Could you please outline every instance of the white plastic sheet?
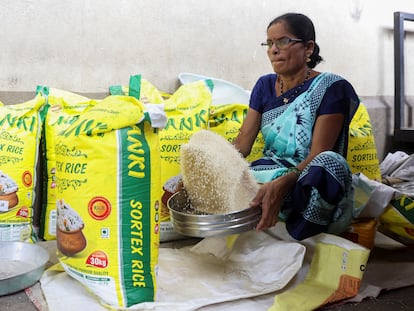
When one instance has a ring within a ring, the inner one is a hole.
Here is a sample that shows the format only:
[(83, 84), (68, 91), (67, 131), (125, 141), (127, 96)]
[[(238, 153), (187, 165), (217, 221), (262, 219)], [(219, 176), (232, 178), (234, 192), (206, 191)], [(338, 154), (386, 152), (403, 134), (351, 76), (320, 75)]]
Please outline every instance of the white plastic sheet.
[[(261, 296), (284, 288), (297, 273), (302, 266), (302, 262), (305, 254), (305, 247), (298, 243), (279, 240), (263, 232), (250, 231), (242, 234), (237, 238), (233, 245), (229, 245), (227, 237), (215, 238), (206, 238), (194, 246), (189, 246), (178, 249), (172, 248), (160, 248), (158, 274), (158, 285), (156, 302), (144, 303), (130, 307), (129, 310), (195, 310), (204, 306), (209, 306), (214, 308), (215, 303), (220, 311), (220, 303)], [(82, 305), (89, 310), (105, 310), (100, 304), (75, 281), (71, 279), (63, 272), (46, 271), (41, 280), (42, 288), (50, 310), (74, 310), (74, 300), (76, 295), (76, 308), (82, 309)]]

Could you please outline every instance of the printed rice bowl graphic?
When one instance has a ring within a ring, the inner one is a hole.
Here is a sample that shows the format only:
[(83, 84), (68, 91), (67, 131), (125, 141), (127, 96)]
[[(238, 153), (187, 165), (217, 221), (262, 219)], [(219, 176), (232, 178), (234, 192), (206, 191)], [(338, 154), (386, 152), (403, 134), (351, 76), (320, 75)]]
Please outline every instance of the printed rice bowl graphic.
[(171, 196), (173, 195), (180, 189), (182, 181), (181, 180), (181, 175), (176, 175), (167, 180), (163, 186), (163, 193), (161, 199), (162, 204), (161, 205), (161, 220), (169, 219), (170, 215), (167, 203)]
[(87, 243), (86, 239), (82, 231), (84, 227), (84, 223), (82, 219), (77, 212), (73, 209), (61, 199), (57, 201), (57, 229), (56, 233), (57, 247), (59, 251), (63, 254), (67, 256), (72, 256), (82, 251), (86, 247)]
[(12, 178), (0, 171), (0, 212), (6, 212), (10, 209), (14, 208), (18, 203), (19, 202), (17, 194), (18, 187), (17, 184)]

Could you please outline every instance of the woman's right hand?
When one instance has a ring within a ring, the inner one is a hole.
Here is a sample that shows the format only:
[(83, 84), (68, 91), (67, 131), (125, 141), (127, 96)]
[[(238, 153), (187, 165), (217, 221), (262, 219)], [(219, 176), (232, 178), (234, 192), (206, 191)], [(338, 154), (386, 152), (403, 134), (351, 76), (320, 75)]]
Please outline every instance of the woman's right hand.
[(275, 226), (278, 221), (280, 209), (286, 196), (293, 187), (297, 180), (297, 176), (293, 173), (291, 173), (280, 177), (270, 182), (265, 183), (261, 186), (253, 200), (250, 202), (250, 206), (260, 208), (261, 206), (262, 212), (261, 218), (256, 227), (257, 231), (263, 230)]

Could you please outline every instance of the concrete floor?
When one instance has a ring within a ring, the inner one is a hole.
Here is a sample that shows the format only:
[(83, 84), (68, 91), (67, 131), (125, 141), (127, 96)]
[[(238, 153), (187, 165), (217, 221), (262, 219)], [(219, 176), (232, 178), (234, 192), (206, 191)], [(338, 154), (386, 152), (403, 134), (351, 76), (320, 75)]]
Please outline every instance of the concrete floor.
[(376, 311), (395, 311), (399, 310), (403, 311), (407, 310), (414, 310), (414, 286), (394, 290), (382, 292), (377, 298), (370, 298), (366, 299), (359, 303), (350, 303), (338, 306), (327, 308), (323, 308), (320, 310), (329, 311), (365, 311), (369, 310)]
[[(399, 310), (403, 311), (414, 310), (414, 286), (383, 292), (379, 297), (366, 299), (359, 303), (349, 303), (342, 305), (323, 308), (320, 310), (327, 311), (365, 311), (369, 310), (376, 311), (394, 311)], [(21, 292), (6, 296), (0, 298), (0, 311), (39, 311), (31, 302), (23, 291)]]
[(22, 291), (17, 293), (1, 297), (0, 300), (0, 310), (9, 311), (38, 311), (38, 310), (30, 300), (24, 291)]

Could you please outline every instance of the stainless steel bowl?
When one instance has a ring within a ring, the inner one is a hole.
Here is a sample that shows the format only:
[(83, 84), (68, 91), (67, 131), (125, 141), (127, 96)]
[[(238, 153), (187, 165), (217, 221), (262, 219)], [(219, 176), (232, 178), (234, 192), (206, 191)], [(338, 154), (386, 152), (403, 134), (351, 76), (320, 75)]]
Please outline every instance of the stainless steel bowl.
[(0, 296), (6, 295), (20, 291), (33, 285), (39, 280), (49, 259), (49, 252), (43, 248), (37, 245), (21, 242), (0, 242)]
[(248, 208), (238, 211), (226, 214), (206, 214), (198, 213), (194, 210), (188, 197), (185, 191), (179, 191), (170, 197), (167, 203), (172, 224), (175, 231), (186, 236), (199, 237), (203, 237), (227, 235), (241, 233), (255, 228), (261, 217), (261, 210), (257, 208)]

